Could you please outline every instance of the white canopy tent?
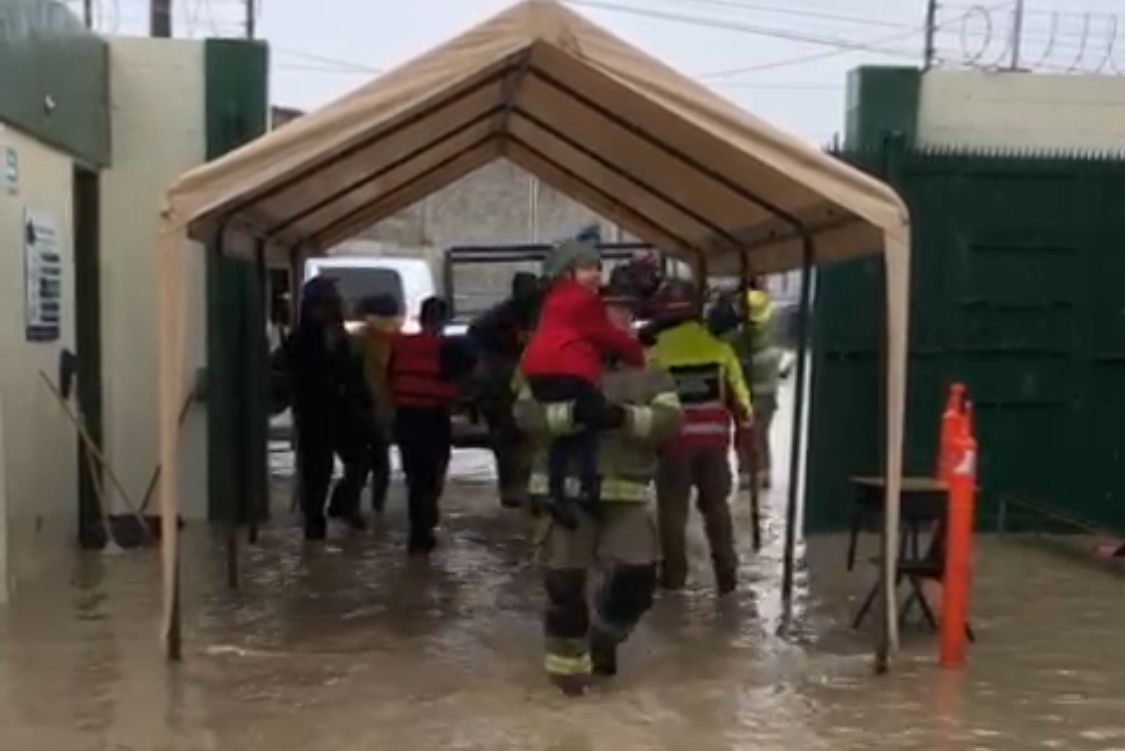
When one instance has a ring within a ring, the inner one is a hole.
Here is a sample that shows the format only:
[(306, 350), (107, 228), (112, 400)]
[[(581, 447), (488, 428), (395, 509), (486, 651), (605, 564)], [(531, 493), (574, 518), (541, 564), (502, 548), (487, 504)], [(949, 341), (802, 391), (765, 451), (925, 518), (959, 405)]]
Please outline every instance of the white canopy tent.
[(885, 261), (887, 339), (886, 482), (882, 657), (897, 647), (895, 575), (905, 391), (909, 268), (909, 219), (904, 203), (888, 186), (764, 122), (553, 1), (527, 0), (342, 98), (179, 178), (168, 190), (162, 229), (163, 302), (161, 472), (165, 585), (165, 637), (171, 657), (179, 650), (177, 411), (185, 393), (183, 263), (188, 238), (218, 242), (226, 251), (281, 265), (323, 249), (396, 212), (495, 159), (505, 157), (663, 251), (714, 271), (766, 273), (881, 253)]

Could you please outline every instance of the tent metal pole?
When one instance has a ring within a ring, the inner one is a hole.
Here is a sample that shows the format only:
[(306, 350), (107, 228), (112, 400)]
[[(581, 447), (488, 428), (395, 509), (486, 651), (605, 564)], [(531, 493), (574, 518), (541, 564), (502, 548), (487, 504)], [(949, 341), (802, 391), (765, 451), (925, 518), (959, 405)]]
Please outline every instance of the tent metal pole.
[[(756, 553), (760, 551), (762, 546), (759, 474), (759, 463), (762, 459), (758, 454), (758, 442), (755, 436), (752, 442), (750, 452), (749, 478), (750, 482), (749, 494), (751, 517), (751, 528), (753, 549)], [(739, 299), (737, 304), (742, 306), (741, 325), (746, 328), (750, 322), (748, 297), (750, 289), (750, 272), (749, 253), (745, 249), (739, 254), (740, 272)], [(749, 382), (750, 374), (744, 372), (743, 375)], [(757, 431), (757, 426), (753, 426), (752, 430)]]
[[(240, 502), (230, 503), (227, 511), (226, 528), (226, 553), (228, 586), (232, 589), (237, 589), (239, 577), (238, 570), (239, 555), (238, 544), (238, 514)], [(224, 217), (218, 223), (215, 239), (217, 254), (221, 259), (225, 254), (225, 232), (228, 218)]]
[[(258, 288), (258, 304), (263, 316), (262, 320), (268, 324), (269, 318), (268, 292), (267, 288), (268, 282), (265, 260), (265, 240), (257, 239), (255, 246), (255, 277)], [(255, 497), (249, 515), (248, 540), (249, 544), (257, 544), (259, 535), (259, 522), (265, 515), (268, 510), (269, 498), (268, 479), (260, 497)], [(268, 462), (269, 441), (268, 408), (265, 413), (266, 423), (262, 434), (266, 443), (265, 449)], [(269, 344), (265, 342), (265, 367), (269, 379)], [(261, 342), (266, 335), (265, 331), (254, 332), (255, 342)]]
[[(290, 337), (296, 331), (299, 324), (299, 319), (301, 296), (303, 292), (303, 262), (305, 258), (295, 245), (290, 248), (289, 258), (290, 262)], [(301, 486), (302, 481), (300, 468), (301, 463), (298, 459), (300, 455), (300, 436), (294, 420), (290, 438), (290, 445), (295, 459), (290, 504), (290, 513), (296, 513), (300, 508)], [(292, 403), (292, 393), (290, 388), (290, 406)]]
[(803, 250), (799, 304), (797, 320), (797, 359), (795, 373), (794, 408), (790, 458), (789, 485), (787, 496), (782, 585), (782, 632), (788, 631), (792, 621), (797, 513), (801, 458), (804, 447), (803, 435), (805, 404), (805, 386), (807, 366), (807, 344), (810, 326), (811, 272), (815, 249), (813, 236), (807, 231), (803, 233)]

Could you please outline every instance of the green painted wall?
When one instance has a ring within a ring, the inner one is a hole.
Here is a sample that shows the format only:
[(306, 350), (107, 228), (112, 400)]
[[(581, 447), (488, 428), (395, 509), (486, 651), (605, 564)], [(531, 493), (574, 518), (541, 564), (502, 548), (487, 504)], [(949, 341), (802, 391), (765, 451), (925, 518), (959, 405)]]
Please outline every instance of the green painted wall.
[(889, 133), (900, 133), (908, 145), (914, 143), (917, 126), (922, 73), (917, 69), (902, 67), (864, 66), (850, 72), (847, 81), (847, 95), (845, 133), (847, 146), (852, 150), (869, 151), (880, 148), (884, 136)]
[(104, 166), (110, 162), (110, 131), (108, 101), (108, 46), (103, 40), (87, 31), (73, 14), (60, 3), (52, 0), (0, 0), (0, 120), (93, 165)]
[[(217, 242), (209, 244), (207, 261), (208, 397), (208, 506), (211, 519), (246, 518), (249, 508), (266, 508), (267, 478), (267, 348), (262, 285), (253, 263), (224, 256)], [(267, 108), (268, 52), (264, 44), (230, 40), (209, 40), (205, 46), (207, 159), (214, 159), (263, 133), (266, 129)]]
[[(1125, 530), (1125, 347), (1125, 257), (1119, 247), (1125, 224), (1125, 161), (1071, 156), (917, 152), (884, 132), (879, 148), (845, 157), (894, 184), (910, 206), (914, 232), (905, 462), (907, 473), (933, 475), (940, 413), (949, 382), (964, 381), (975, 403), (980, 455), (980, 523), (992, 526), (1002, 497), (1028, 500), (1111, 529)], [(851, 514), (848, 475), (880, 473), (883, 448), (883, 309), (855, 302), (883, 299), (882, 264), (876, 259), (827, 267), (818, 274), (810, 446), (807, 528), (812, 532), (842, 528)], [(866, 134), (860, 143), (878, 143), (877, 134)], [(1041, 525), (1044, 519), (1024, 516), (1023, 523)]]

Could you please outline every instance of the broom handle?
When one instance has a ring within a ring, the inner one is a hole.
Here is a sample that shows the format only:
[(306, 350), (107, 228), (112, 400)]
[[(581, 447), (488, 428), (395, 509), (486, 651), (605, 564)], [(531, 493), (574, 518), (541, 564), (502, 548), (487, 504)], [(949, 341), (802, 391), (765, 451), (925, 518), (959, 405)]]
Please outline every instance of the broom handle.
[(113, 534), (104, 494), (104, 487), (101, 475), (98, 471), (98, 466), (92, 453), (83, 444), (82, 452), (90, 477), (90, 483), (93, 487), (99, 506), (99, 516), (105, 532), (107, 544), (116, 544)]
[(39, 371), (39, 375), (50, 390), (77, 431), (85, 447), (96, 459), (120, 494), (130, 512), (137, 517), (145, 537), (151, 539), (147, 523), (137, 510), (125, 488), (113, 469), (88, 433), (85, 427), (51, 379), (43, 371)]
[[(152, 473), (140, 506), (140, 513), (144, 513), (147, 509), (151, 501), (159, 479), (162, 472), (162, 465), (158, 463)], [(188, 414), (192, 403), (197, 398), (193, 391), (186, 396), (178, 416), (178, 425), (182, 426), (185, 421)]]

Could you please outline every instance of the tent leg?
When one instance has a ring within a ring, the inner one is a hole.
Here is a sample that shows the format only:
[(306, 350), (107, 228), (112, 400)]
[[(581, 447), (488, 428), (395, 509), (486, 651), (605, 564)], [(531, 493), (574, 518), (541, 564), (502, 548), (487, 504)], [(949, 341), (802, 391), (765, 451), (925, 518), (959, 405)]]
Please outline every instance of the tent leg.
[[(259, 296), (258, 303), (263, 314), (263, 320), (269, 321), (267, 281), (266, 267), (264, 257), (265, 245), (264, 241), (259, 240), (256, 245), (255, 254), (255, 272)], [(248, 540), (249, 544), (257, 544), (259, 535), (259, 521), (265, 517), (265, 513), (268, 509), (269, 489), (268, 479), (261, 495), (253, 498), (249, 516)], [(268, 462), (268, 450), (269, 435), (268, 416), (269, 412), (267, 408), (266, 413), (266, 423), (262, 434), (266, 442), (265, 453)], [(265, 346), (266, 352), (266, 371), (268, 377), (269, 371), (269, 347), (267, 342)], [(265, 335), (265, 331), (255, 332), (255, 341), (260, 341)]]
[[(241, 500), (228, 504), (226, 524), (226, 554), (228, 586), (235, 590), (238, 585), (238, 517)], [(222, 257), (225, 253), (225, 236), (226, 220), (221, 220), (218, 225), (216, 233), (216, 244), (218, 256)]]
[(230, 519), (227, 524), (226, 552), (228, 585), (231, 589), (237, 589), (239, 581), (238, 564), (239, 555), (238, 544), (238, 526), (236, 520)]
[[(302, 258), (295, 247), (290, 250), (290, 331), (296, 331), (299, 322), (300, 302), (300, 297), (303, 287), (303, 269)], [(299, 455), (299, 437), (294, 420), (290, 438), (290, 446), (294, 456), (294, 467), (290, 503), (290, 513), (296, 513), (300, 507), (301, 483), (300, 462), (295, 460)]]
[[(761, 457), (757, 453), (758, 441), (753, 440), (749, 465), (749, 478), (750, 486), (749, 495), (751, 515), (751, 528), (753, 549), (755, 553), (760, 552), (762, 546), (759, 480), (759, 462)], [(747, 327), (749, 320), (748, 295), (750, 288), (750, 269), (747, 251), (743, 251), (739, 257), (740, 269), (739, 304), (743, 306), (746, 312), (742, 317), (742, 325)], [(743, 375), (749, 378), (749, 372)], [(742, 457), (739, 457), (741, 465)]]
[(177, 662), (182, 661), (182, 640), (180, 580), (180, 561), (178, 551), (174, 563), (174, 587), (172, 595), (172, 602), (168, 629), (166, 635), (166, 656), (169, 661)]
[(798, 490), (800, 476), (801, 456), (804, 445), (802, 432), (804, 425), (805, 397), (805, 386), (807, 365), (807, 343), (810, 324), (811, 270), (814, 253), (814, 241), (810, 234), (803, 232), (803, 251), (800, 294), (797, 321), (797, 357), (795, 374), (794, 409), (791, 442), (790, 468), (786, 510), (782, 586), (782, 609), (781, 632), (788, 632), (792, 622)]

